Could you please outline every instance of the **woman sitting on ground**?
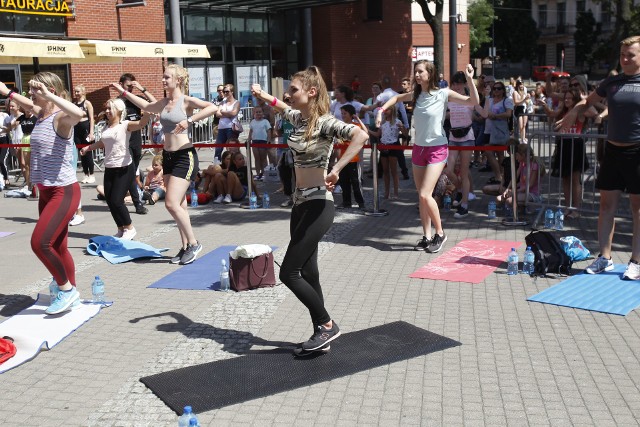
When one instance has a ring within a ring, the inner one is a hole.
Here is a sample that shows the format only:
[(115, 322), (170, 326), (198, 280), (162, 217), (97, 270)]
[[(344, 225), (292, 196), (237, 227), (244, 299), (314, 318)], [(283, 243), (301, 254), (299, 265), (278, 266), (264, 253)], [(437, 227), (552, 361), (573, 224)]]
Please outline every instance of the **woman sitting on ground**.
[[(539, 179), (546, 174), (544, 166), (534, 154), (533, 149), (530, 145), (522, 143), (518, 145), (516, 149), (515, 159), (518, 164), (517, 175), (517, 202), (523, 202), (526, 200), (537, 203), (541, 201), (539, 186)], [(509, 186), (502, 194), (497, 196), (497, 201), (500, 203), (504, 202), (510, 205), (513, 203), (513, 198), (511, 186)], [(528, 183), (528, 200), (527, 197), (527, 181)]]
[[(247, 196), (248, 188), (248, 181), (249, 171), (243, 154), (239, 152), (233, 154), (228, 170), (226, 175), (221, 173), (215, 176), (214, 181), (214, 185), (218, 194), (226, 194), (220, 202), (227, 204), (233, 201), (241, 201)], [(256, 196), (260, 197), (255, 184), (252, 178), (252, 191), (255, 192)]]
[[(217, 196), (213, 182), (215, 176), (223, 171), (227, 170), (231, 161), (230, 157), (232, 153), (229, 149), (222, 154), (219, 164), (211, 164), (205, 169), (201, 172), (203, 186), (202, 187), (202, 191), (207, 194), (213, 198)], [(220, 203), (222, 199), (219, 201), (214, 201), (214, 203)]]

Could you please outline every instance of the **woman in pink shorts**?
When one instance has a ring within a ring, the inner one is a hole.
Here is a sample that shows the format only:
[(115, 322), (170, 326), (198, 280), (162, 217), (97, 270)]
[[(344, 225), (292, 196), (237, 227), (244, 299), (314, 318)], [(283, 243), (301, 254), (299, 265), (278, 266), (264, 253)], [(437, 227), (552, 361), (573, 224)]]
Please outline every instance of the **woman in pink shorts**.
[[(442, 226), (438, 205), (432, 194), (435, 186), (446, 165), (448, 154), (448, 142), (443, 126), (448, 101), (464, 105), (474, 106), (479, 104), (477, 92), (472, 90), (470, 97), (462, 95), (446, 88), (440, 89), (438, 85), (438, 73), (433, 63), (422, 59), (414, 64), (414, 79), (412, 91), (394, 96), (384, 104), (377, 114), (376, 123), (380, 125), (383, 112), (398, 102), (411, 102), (414, 107), (413, 117), (415, 130), (415, 135), (412, 158), (414, 180), (418, 192), (420, 214), (423, 230), (423, 236), (415, 246), (415, 250), (423, 250), (429, 253), (438, 253), (447, 239)], [(469, 88), (474, 84), (473, 79), (474, 69), (469, 63), (465, 70), (465, 75)], [(436, 233), (432, 235), (431, 226), (432, 222)]]

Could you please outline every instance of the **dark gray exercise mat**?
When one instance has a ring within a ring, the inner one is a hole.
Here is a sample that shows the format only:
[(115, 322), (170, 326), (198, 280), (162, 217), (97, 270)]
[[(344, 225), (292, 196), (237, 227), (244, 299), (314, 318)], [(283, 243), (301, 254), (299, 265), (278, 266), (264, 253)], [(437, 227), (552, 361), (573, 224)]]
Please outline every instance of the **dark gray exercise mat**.
[(344, 334), (331, 343), (330, 353), (304, 359), (294, 358), (292, 354), (293, 347), (259, 351), (239, 357), (175, 370), (141, 378), (144, 384), (177, 414), (181, 414), (184, 406), (190, 405), (196, 413), (203, 412), (323, 382), (460, 345), (457, 341), (435, 334), (402, 321), (398, 321), (364, 330)]

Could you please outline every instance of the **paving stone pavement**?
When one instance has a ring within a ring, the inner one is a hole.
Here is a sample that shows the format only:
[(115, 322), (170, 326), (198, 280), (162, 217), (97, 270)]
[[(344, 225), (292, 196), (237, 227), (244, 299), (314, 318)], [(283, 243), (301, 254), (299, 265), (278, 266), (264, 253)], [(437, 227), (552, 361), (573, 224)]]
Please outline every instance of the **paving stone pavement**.
[[(199, 414), (202, 426), (249, 425), (508, 425), (519, 426), (638, 425), (640, 417), (639, 319), (637, 310), (624, 317), (527, 302), (526, 298), (560, 281), (507, 275), (502, 267), (480, 284), (411, 279), (407, 276), (437, 256), (411, 250), (421, 234), (412, 181), (401, 181), (401, 200), (381, 203), (389, 212), (388, 217), (365, 217), (355, 210), (337, 210), (335, 224), (319, 247), (319, 263), (327, 308), (345, 332), (360, 330), (397, 320), (401, 320), (461, 342), (461, 346), (322, 383)], [(113, 223), (104, 203), (94, 199), (94, 186), (85, 186), (82, 199), (88, 222), (70, 229), (70, 246), (76, 261), (81, 295), (89, 298), (92, 275), (100, 274), (106, 282), (107, 295), (116, 302), (53, 348), (14, 370), (1, 374), (0, 419), (3, 425), (72, 426), (177, 426), (177, 416), (143, 385), (138, 378), (183, 367), (240, 356), (269, 344), (303, 341), (310, 334), (309, 314), (285, 286), (240, 293), (146, 289), (149, 284), (178, 268), (162, 260), (145, 260), (116, 265), (82, 253), (89, 236), (113, 233)], [(0, 231), (16, 231), (14, 235), (1, 239), (0, 321), (32, 302), (38, 290), (45, 292), (50, 277), (31, 252), (28, 240), (37, 215), (34, 201), (0, 198)], [(192, 222), (205, 252), (222, 245), (260, 242), (278, 246), (275, 260), (282, 260), (288, 240), (288, 209), (249, 211), (233, 206), (206, 205), (193, 211)], [(448, 240), (445, 251), (466, 237), (523, 241), (529, 227), (507, 227), (486, 218), (486, 196), (470, 203), (470, 216), (455, 220), (452, 212), (443, 214)], [(132, 215), (140, 240), (158, 247), (169, 247), (171, 256), (178, 248), (177, 230), (160, 202), (145, 216)], [(592, 250), (596, 247), (596, 217), (585, 216), (567, 224), (565, 233), (579, 236)], [(628, 220), (618, 221), (613, 260), (624, 263), (629, 259), (631, 226)], [(282, 201), (273, 184), (261, 184), (270, 190), (274, 207)], [(474, 172), (475, 183), (481, 183), (489, 176)], [(201, 157), (206, 160), (210, 150), (201, 150)]]

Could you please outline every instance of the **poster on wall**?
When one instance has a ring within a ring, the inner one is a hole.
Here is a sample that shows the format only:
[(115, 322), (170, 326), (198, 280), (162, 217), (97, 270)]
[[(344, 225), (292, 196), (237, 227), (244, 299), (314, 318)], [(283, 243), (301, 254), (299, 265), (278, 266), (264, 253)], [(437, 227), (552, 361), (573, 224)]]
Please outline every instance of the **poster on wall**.
[(193, 97), (202, 99), (206, 99), (205, 84), (205, 71), (204, 67), (188, 67), (189, 79), (189, 95)]
[[(263, 89), (268, 92), (270, 91), (268, 68), (267, 66), (260, 66), (256, 65), (254, 66), (240, 66), (236, 67), (236, 87), (238, 96), (237, 96), (240, 101), (241, 107), (245, 107), (249, 105), (249, 101), (251, 98), (250, 88), (252, 84), (259, 83)], [(251, 103), (256, 102), (252, 98)]]
[(225, 83), (224, 78), (223, 67), (219, 66), (211, 66), (207, 68), (208, 76), (209, 101), (213, 101), (218, 96), (217, 91), (217, 86)]
[(433, 62), (434, 60), (434, 47), (412, 47), (412, 61), (415, 62), (419, 60), (427, 60)]

